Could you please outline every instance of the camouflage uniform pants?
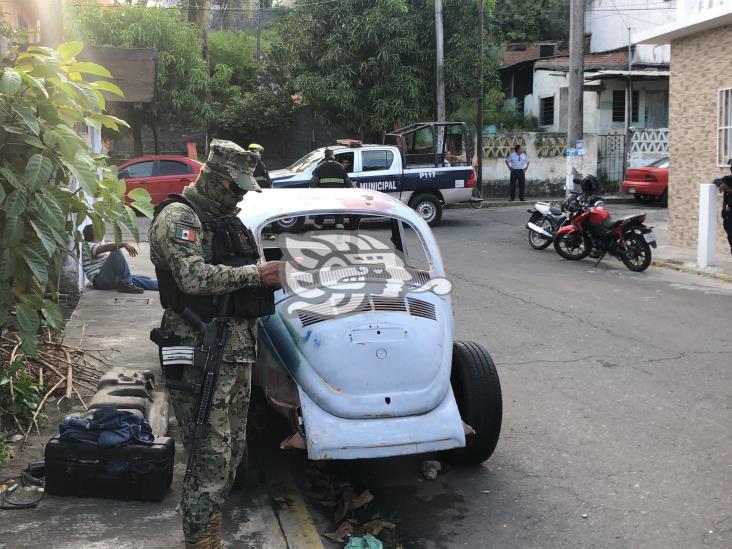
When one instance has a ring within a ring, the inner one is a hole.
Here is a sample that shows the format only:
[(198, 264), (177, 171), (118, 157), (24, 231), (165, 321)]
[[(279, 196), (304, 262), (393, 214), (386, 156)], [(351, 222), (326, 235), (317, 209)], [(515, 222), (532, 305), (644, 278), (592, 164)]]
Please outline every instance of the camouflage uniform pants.
[[(226, 497), (234, 482), (237, 468), (244, 453), (246, 434), (246, 420), (250, 397), (252, 362), (222, 362), (212, 403), (207, 432), (198, 442), (190, 476), (188, 482), (184, 483), (181, 504), (184, 534), (187, 542), (195, 542), (209, 536), (213, 515), (222, 510)], [(197, 395), (179, 391), (171, 391), (171, 398), (185, 448), (188, 454)], [(200, 382), (201, 372), (187, 367), (183, 377), (188, 382)]]

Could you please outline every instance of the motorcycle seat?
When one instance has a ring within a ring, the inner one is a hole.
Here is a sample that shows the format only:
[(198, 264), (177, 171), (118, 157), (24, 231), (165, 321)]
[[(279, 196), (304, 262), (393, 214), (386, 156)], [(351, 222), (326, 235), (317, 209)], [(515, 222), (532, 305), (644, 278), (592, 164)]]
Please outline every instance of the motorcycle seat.
[(553, 204), (551, 205), (550, 206), (550, 213), (553, 215), (561, 215), (562, 213), (562, 209), (558, 206)]
[(636, 215), (630, 215), (617, 219), (608, 219), (604, 220), (602, 224), (605, 228), (609, 229), (613, 229), (622, 223), (640, 216)]

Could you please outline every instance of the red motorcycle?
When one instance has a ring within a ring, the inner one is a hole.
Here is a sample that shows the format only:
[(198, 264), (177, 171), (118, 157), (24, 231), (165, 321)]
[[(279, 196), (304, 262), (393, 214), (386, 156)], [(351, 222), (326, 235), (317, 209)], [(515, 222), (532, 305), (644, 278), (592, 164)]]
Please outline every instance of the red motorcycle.
[[(554, 241), (554, 248), (561, 257), (571, 260), (581, 260), (589, 255), (597, 259), (595, 266), (609, 253), (622, 261), (627, 268), (636, 272), (641, 272), (647, 269), (652, 259), (651, 247), (656, 247), (655, 235), (650, 227), (644, 225), (646, 214), (631, 215), (614, 221), (601, 200), (590, 206), (579, 206), (570, 211), (569, 223), (557, 230)], [(587, 188), (588, 194), (592, 193), (596, 187), (595, 177), (589, 176), (582, 181), (583, 191)]]

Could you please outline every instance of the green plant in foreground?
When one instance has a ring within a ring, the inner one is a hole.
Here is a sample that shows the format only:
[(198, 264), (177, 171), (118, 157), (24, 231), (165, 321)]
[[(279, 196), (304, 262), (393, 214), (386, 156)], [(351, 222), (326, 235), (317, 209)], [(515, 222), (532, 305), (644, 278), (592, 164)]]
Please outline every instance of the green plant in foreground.
[[(77, 259), (81, 240), (79, 228), (87, 220), (92, 222), (96, 238), (103, 238), (106, 223), (112, 226), (115, 240), (120, 242), (123, 225), (139, 240), (136, 210), (150, 217), (152, 208), (148, 192), (136, 189), (128, 193), (129, 205), (125, 204), (125, 182), (117, 180), (114, 168), (106, 167), (106, 157), (93, 152), (76, 129), (87, 126), (117, 130), (125, 121), (103, 113), (107, 104), (102, 92), (121, 95), (121, 89), (104, 78), (112, 76), (103, 66), (75, 59), (83, 47), (82, 42), (69, 42), (54, 49), (32, 46), (23, 51), (16, 43), (3, 58), (0, 79), (0, 326), (4, 325), (14, 308), (22, 340), (22, 352), (35, 356), (39, 329), (44, 324), (56, 330), (63, 329), (63, 318), (57, 303), (45, 297), (58, 291), (63, 254)], [(14, 383), (23, 376), (20, 372), (15, 373)]]
[[(31, 379), (27, 372), (20, 368), (24, 361), (16, 359), (9, 369), (7, 373), (0, 376), (0, 408), (5, 418), (13, 417), (16, 422), (23, 425), (30, 423), (42, 399), (41, 387)], [(7, 425), (3, 427), (11, 427)]]

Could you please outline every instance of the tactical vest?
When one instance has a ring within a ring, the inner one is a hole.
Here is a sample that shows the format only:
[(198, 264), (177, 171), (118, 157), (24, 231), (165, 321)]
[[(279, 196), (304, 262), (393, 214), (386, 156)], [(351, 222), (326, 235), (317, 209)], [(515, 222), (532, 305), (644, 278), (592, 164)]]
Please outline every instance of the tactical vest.
[[(200, 220), (204, 231), (213, 233), (212, 240), (213, 257), (209, 264), (237, 267), (256, 264), (260, 257), (252, 234), (237, 216), (214, 218), (196, 204), (179, 194), (170, 194), (168, 198), (157, 205), (154, 211), (154, 218), (170, 203), (181, 203), (191, 208)], [(180, 313), (187, 307), (191, 308), (204, 320), (209, 321), (216, 310), (219, 296), (193, 295), (183, 293), (178, 287), (170, 270), (155, 267), (159, 288), (161, 307)], [(248, 319), (274, 314), (274, 290), (262, 287), (247, 287), (234, 291), (231, 295), (226, 316)]]

